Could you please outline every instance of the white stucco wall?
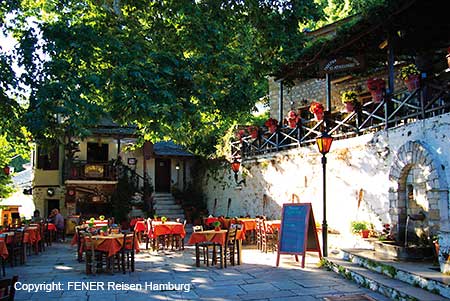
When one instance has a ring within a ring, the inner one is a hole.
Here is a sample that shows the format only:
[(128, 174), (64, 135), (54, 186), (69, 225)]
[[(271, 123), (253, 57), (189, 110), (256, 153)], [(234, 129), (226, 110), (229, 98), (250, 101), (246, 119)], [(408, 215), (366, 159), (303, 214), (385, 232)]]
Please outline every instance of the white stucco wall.
[[(393, 223), (389, 214), (389, 193), (399, 185), (389, 178), (394, 161), (398, 161), (397, 152), (402, 146), (413, 141), (426, 145), (435, 166), (439, 167), (441, 176), (445, 177), (445, 182), (450, 183), (449, 163), (450, 155), (450, 114), (446, 114), (385, 131), (333, 142), (331, 151), (327, 156), (327, 218), (329, 227), (344, 232), (350, 232), (350, 222), (354, 220), (365, 220), (371, 222), (380, 230), (383, 223)], [(279, 218), (283, 202), (290, 202), (292, 194), (298, 195), (301, 202), (311, 202), (316, 221), (321, 223), (323, 210), (322, 191), (322, 173), (321, 156), (314, 144), (313, 146), (294, 149), (243, 162), (243, 172), (246, 176), (246, 185), (237, 190), (229, 164), (220, 169), (215, 168), (208, 171), (205, 178), (204, 191), (207, 199), (209, 212), (218, 215), (226, 215), (228, 199), (232, 199), (228, 216), (252, 215), (252, 216), (264, 214), (271, 218)], [(263, 213), (263, 195), (267, 195), (268, 203)], [(214, 199), (217, 199), (217, 206), (214, 213)], [(444, 206), (448, 207), (448, 196)], [(238, 179), (242, 178), (241, 171)]]

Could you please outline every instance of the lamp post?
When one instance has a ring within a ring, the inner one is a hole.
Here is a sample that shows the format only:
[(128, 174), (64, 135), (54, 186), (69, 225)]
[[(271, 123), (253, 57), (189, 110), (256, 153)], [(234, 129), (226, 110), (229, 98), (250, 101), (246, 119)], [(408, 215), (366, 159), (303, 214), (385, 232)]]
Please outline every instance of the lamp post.
[(320, 136), (316, 138), (316, 141), (319, 151), (322, 155), (322, 160), (321, 160), (323, 172), (323, 218), (322, 227), (323, 253), (322, 251), (324, 257), (327, 257), (328, 254), (327, 249), (327, 233), (328, 229), (326, 217), (326, 164), (327, 162), (326, 155), (330, 150), (333, 139), (327, 132), (323, 132)]

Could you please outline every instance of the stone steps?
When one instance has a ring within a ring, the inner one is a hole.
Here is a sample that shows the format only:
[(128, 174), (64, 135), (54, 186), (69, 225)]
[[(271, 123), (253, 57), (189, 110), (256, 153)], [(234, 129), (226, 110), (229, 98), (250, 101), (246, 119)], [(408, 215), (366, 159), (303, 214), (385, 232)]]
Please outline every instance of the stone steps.
[(433, 294), (423, 289), (412, 286), (407, 283), (367, 269), (355, 263), (335, 258), (326, 258), (327, 266), (332, 270), (348, 279), (353, 281), (362, 286), (384, 295), (394, 300), (407, 301), (434, 301), (449, 300), (446, 298), (437, 294)]
[(397, 262), (388, 257), (381, 257), (371, 250), (359, 249), (342, 249), (342, 258), (326, 257), (327, 265), (334, 271), (360, 284), (394, 299), (405, 300), (448, 300), (450, 297), (450, 277), (446, 276), (441, 277), (442, 273), (434, 272), (430, 269), (430, 264), (426, 262)]
[(180, 204), (176, 204), (174, 197), (169, 193), (155, 193), (153, 196), (155, 214), (159, 216), (165, 216), (169, 219), (174, 220), (178, 218), (185, 219), (184, 212)]

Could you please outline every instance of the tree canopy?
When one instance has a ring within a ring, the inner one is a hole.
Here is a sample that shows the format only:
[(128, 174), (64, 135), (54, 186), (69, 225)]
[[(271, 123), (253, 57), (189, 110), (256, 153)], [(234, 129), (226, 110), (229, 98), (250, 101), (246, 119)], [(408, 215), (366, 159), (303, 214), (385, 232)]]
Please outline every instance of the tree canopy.
[(25, 87), (29, 102), (26, 118), (28, 127), (36, 140), (62, 136), (66, 131), (75, 136), (86, 135), (86, 128), (95, 124), (99, 118), (107, 114), (121, 124), (136, 124), (145, 139), (156, 141), (169, 138), (199, 153), (207, 154), (213, 151), (218, 133), (235, 121), (247, 116), (259, 98), (267, 94), (266, 76), (283, 64), (292, 60), (304, 43), (304, 36), (299, 29), (299, 24), (319, 20), (323, 14), (313, 0), (272, 1), (264, 0), (227, 1), (211, 0), (202, 1), (182, 0), (149, 1), (129, 0), (113, 0), (58, 1), (45, 0), (41, 1), (16, 1), (17, 7), (2, 3), (2, 20), (8, 13), (16, 16), (9, 21), (8, 28), (19, 41), (15, 53), (15, 59), (24, 70), (13, 87)]

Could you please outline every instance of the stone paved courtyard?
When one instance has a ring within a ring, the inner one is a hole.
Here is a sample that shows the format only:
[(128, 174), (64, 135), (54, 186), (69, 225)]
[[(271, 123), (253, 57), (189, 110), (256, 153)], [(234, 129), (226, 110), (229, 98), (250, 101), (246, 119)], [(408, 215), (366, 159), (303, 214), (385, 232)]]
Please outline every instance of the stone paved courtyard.
[[(380, 301), (389, 299), (358, 286), (334, 273), (318, 267), (318, 256), (308, 254), (306, 268), (302, 270), (291, 255), (282, 255), (280, 268), (275, 267), (276, 253), (264, 254), (255, 249), (243, 249), (243, 265), (221, 269), (215, 266), (196, 268), (194, 262), (194, 250), (192, 246), (187, 246), (184, 252), (178, 251), (167, 251), (151, 252), (144, 249), (136, 256), (136, 272), (124, 274), (117, 272), (113, 275), (106, 274), (86, 275), (84, 271), (84, 264), (76, 261), (75, 247), (66, 242), (53, 244), (42, 254), (29, 256), (26, 265), (7, 269), (7, 277), (18, 274), (21, 284), (40, 283), (61, 283), (62, 290), (32, 292), (16, 291), (16, 300), (88, 300), (92, 301), (135, 300), (301, 300), (305, 301), (324, 300), (324, 296), (337, 295), (358, 295), (365, 294)], [(169, 290), (152, 290), (143, 288), (142, 290), (108, 290), (108, 282), (118, 284), (166, 284), (185, 284), (181, 291)], [(104, 286), (105, 290), (91, 290), (83, 289), (77, 290), (73, 287), (68, 288), (69, 282), (98, 283)]]

